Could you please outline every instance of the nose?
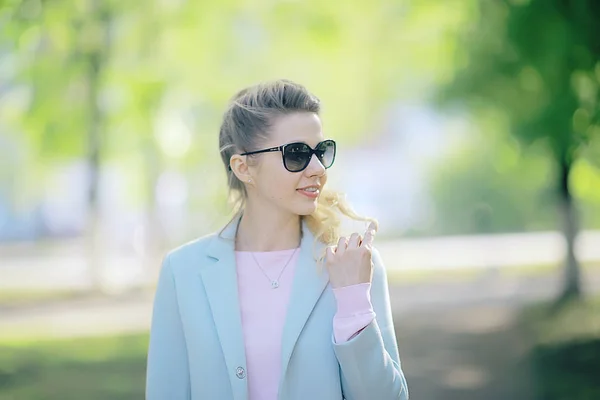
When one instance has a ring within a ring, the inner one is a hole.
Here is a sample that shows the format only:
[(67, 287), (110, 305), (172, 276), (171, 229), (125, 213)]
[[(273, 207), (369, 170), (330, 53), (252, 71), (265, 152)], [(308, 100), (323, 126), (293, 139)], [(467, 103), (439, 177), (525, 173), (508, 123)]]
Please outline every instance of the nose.
[(326, 170), (325, 168), (318, 158), (315, 154), (313, 154), (309, 163), (309, 164), (305, 170), (306, 173), (310, 176), (320, 176), (324, 174)]

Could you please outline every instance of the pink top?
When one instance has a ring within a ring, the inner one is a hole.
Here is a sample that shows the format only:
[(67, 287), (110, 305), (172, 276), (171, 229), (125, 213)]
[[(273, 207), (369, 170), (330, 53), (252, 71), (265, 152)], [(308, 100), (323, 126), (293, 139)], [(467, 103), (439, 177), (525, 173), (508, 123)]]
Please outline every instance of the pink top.
[[(283, 328), (296, 265), (300, 248), (278, 251), (260, 252), (236, 251), (236, 264), (238, 280), (238, 288), (246, 357), (249, 400), (276, 400), (281, 370), (281, 346), (274, 346), (273, 343), (281, 343)], [(333, 320), (334, 339), (337, 344), (350, 339), (371, 322), (375, 317), (370, 298), (370, 282), (336, 289), (332, 289), (337, 302), (337, 310)], [(271, 281), (276, 280), (281, 272), (278, 288), (273, 289)], [(289, 259), (287, 267), (282, 271)], [(270, 329), (263, 329), (266, 325)], [(260, 268), (254, 259), (258, 261)]]

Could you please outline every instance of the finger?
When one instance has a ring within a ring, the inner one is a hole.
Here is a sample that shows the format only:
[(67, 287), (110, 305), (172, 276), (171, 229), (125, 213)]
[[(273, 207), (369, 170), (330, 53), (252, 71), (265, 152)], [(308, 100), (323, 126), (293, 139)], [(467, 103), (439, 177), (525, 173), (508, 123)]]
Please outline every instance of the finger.
[(372, 246), (376, 232), (374, 229), (368, 229), (366, 233), (362, 243), (361, 246), (365, 247), (370, 246), (368, 247)]
[(350, 248), (355, 248), (359, 247), (361, 240), (361, 238), (359, 234), (357, 233), (353, 233), (350, 237), (347, 247)]
[(336, 250), (336, 254), (340, 255), (344, 254), (345, 251), (347, 246), (347, 241), (346, 237), (342, 236), (341, 236), (338, 241), (337, 249)]
[(376, 232), (377, 230), (377, 226), (375, 222), (371, 221), (368, 226), (366, 230), (367, 231), (372, 230)]
[(329, 263), (334, 260), (332, 259), (334, 258), (335, 250), (333, 246), (328, 246), (326, 249), (326, 259), (325, 257), (326, 263)]

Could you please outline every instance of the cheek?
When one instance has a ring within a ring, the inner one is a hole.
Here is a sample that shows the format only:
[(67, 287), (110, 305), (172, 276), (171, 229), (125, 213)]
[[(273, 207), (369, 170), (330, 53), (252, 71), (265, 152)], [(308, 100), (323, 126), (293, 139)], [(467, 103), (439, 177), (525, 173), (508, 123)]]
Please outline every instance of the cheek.
[(265, 185), (265, 191), (268, 197), (274, 200), (283, 200), (288, 199), (296, 193), (295, 191), (299, 184), (299, 175), (287, 173), (287, 171), (277, 172), (269, 175), (264, 183)]

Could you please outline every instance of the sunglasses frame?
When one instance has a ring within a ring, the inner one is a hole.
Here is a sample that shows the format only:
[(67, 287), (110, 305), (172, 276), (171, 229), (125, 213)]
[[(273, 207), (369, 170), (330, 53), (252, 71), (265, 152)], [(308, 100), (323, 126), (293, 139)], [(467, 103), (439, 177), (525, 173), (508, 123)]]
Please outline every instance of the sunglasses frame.
[[(239, 155), (249, 155), (261, 153), (280, 151), (282, 154), (282, 161), (285, 168), (290, 172), (301, 172), (307, 168), (313, 155), (316, 155), (319, 150), (316, 150), (320, 145), (326, 142), (332, 142), (334, 151), (332, 161), (330, 165), (326, 167), (321, 163), (325, 169), (330, 168), (334, 163), (336, 154), (337, 146), (336, 142), (331, 139), (327, 139), (320, 142), (316, 145), (314, 149), (307, 144), (303, 142), (296, 142), (288, 143), (283, 145), (265, 149), (242, 153)], [(308, 158), (308, 161), (305, 166), (301, 169), (297, 171), (292, 171), (287, 168), (285, 161), (285, 147), (292, 145), (296, 145), (299, 144), (304, 145), (308, 147), (310, 154)], [(316, 156), (320, 163), (321, 161), (318, 156)], [(231, 170), (231, 167), (228, 168)]]

